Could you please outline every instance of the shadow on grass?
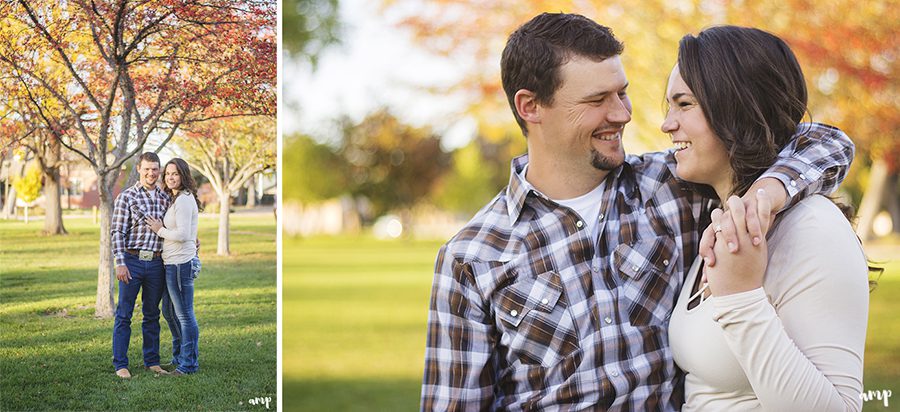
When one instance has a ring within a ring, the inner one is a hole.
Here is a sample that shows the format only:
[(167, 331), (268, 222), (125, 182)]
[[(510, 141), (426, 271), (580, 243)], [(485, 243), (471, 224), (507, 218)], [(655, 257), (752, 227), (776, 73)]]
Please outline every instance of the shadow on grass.
[(327, 411), (413, 411), (418, 410), (421, 385), (421, 379), (382, 379), (378, 378), (360, 379), (333, 379), (301, 379), (284, 377), (283, 386), (283, 405), (285, 411), (302, 411), (306, 412)]

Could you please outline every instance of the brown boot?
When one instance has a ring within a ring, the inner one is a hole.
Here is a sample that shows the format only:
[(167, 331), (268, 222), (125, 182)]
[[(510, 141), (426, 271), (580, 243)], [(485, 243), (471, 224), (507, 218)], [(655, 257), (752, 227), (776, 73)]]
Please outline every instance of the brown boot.
[(124, 368), (116, 370), (115, 374), (120, 378), (125, 379), (130, 379), (132, 376), (127, 368)]

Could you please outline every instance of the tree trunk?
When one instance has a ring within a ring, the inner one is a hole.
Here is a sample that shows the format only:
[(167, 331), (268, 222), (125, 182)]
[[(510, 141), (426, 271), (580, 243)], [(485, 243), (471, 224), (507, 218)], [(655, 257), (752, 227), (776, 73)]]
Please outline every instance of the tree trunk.
[(900, 173), (894, 171), (889, 177), (884, 200), (886, 204), (886, 207), (891, 217), (893, 225), (893, 233), (900, 234), (900, 186)]
[(53, 167), (45, 171), (44, 178), (45, 212), (44, 233), (51, 235), (60, 235), (67, 234), (62, 218), (60, 174), (59, 167)]
[(7, 189), (7, 193), (4, 205), (3, 212), (3, 219), (11, 219), (15, 218), (16, 206), (16, 191), (12, 184), (8, 184)]
[[(17, 213), (16, 204), (17, 194), (12, 182), (12, 170), (15, 164), (15, 162), (10, 165), (10, 173), (7, 184), (7, 196), (4, 205), (3, 215), (5, 219), (13, 219), (17, 217)], [(21, 161), (18, 166), (20, 171), (14, 176), (23, 176), (25, 172), (25, 167), (28, 161)]]
[(227, 256), (230, 254), (229, 245), (230, 212), (231, 200), (229, 193), (219, 193), (220, 208), (219, 213), (220, 216), (218, 232), (218, 242), (217, 255), (223, 256)]
[(870, 170), (870, 175), (867, 189), (862, 198), (859, 210), (859, 221), (857, 229), (857, 233), (863, 242), (874, 238), (873, 224), (876, 216), (882, 209), (883, 201), (889, 177), (889, 173), (887, 164), (883, 158), (875, 159)]
[(247, 188), (247, 197), (246, 208), (252, 208), (256, 206), (257, 194), (256, 180), (256, 176), (255, 176), (248, 179)]
[(97, 184), (100, 198), (100, 230), (98, 278), (97, 287), (95, 317), (102, 318), (112, 318), (114, 311), (114, 291), (115, 283), (112, 248), (111, 233), (112, 215), (114, 202), (113, 195), (113, 187), (118, 176), (117, 172), (99, 175)]

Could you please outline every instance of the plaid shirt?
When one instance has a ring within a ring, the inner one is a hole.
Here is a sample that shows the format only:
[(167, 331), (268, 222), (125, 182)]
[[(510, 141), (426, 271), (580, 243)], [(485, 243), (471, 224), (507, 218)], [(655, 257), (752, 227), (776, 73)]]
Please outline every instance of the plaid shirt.
[[(683, 397), (682, 378), (673, 361), (667, 334), (668, 321), (688, 267), (697, 253), (701, 229), (707, 225), (710, 200), (690, 184), (676, 179), (674, 155), (672, 151), (627, 157), (623, 165), (608, 174), (601, 207), (599, 237), (593, 238), (579, 215), (532, 190), (527, 190), (521, 173), (528, 155), (513, 159), (510, 185), (441, 248), (437, 258), (430, 305), (421, 410), (679, 410)], [(785, 148), (775, 166), (762, 176), (779, 178), (788, 190), (789, 205), (812, 193), (831, 193), (845, 176), (855, 149), (847, 136), (837, 129), (812, 123), (811, 128)]]
[(124, 256), (127, 249), (147, 250), (158, 252), (162, 251), (163, 240), (146, 225), (141, 215), (162, 219), (170, 202), (169, 196), (157, 186), (153, 189), (155, 196), (151, 198), (149, 192), (138, 182), (133, 186), (126, 189), (116, 198), (114, 207), (111, 231), (114, 257), (116, 266), (124, 265)]

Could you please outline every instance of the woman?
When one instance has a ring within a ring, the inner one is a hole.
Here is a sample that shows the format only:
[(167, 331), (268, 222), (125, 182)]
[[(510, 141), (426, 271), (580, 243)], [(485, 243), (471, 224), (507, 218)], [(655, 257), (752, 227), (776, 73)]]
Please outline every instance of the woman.
[(192, 269), (192, 262), (197, 255), (197, 244), (198, 216), (201, 206), (196, 196), (197, 188), (186, 162), (178, 157), (167, 162), (164, 171), (165, 190), (173, 199), (162, 221), (147, 217), (147, 222), (151, 229), (164, 239), (162, 257), (165, 266), (168, 295), (175, 313), (175, 325), (170, 324), (173, 337), (173, 363), (177, 367), (172, 374), (177, 376), (196, 372), (199, 368), (198, 357), (198, 343), (199, 331), (193, 308), (193, 297), (195, 273)]
[[(807, 112), (807, 95), (802, 71), (789, 47), (780, 39), (761, 30), (729, 26), (706, 29), (697, 36), (687, 35), (680, 42), (677, 64), (669, 77), (666, 98), (670, 107), (662, 127), (675, 143), (676, 172), (680, 179), (711, 186), (734, 219), (718, 210), (712, 213), (716, 260), (714, 266), (703, 265), (699, 256), (691, 268), (670, 321), (669, 337), (675, 361), (685, 373), (685, 410), (839, 411), (860, 409), (868, 298), (867, 264), (857, 237), (839, 208), (824, 196), (811, 196), (775, 217), (765, 239), (750, 239), (741, 202), (737, 198), (770, 166)], [(721, 226), (734, 224), (741, 250), (730, 254), (720, 232)], [(759, 216), (764, 230), (768, 225), (768, 216)], [(764, 193), (756, 195), (760, 203), (767, 203)]]

